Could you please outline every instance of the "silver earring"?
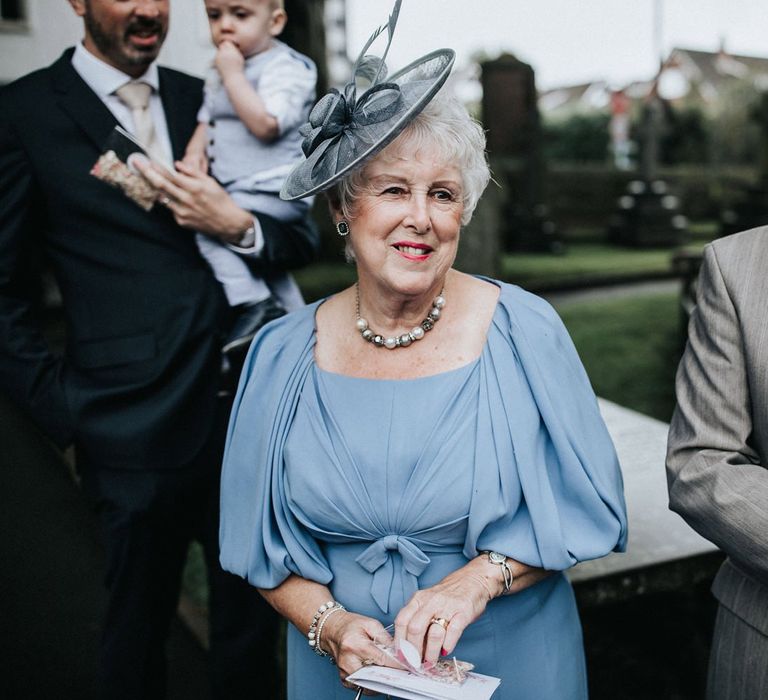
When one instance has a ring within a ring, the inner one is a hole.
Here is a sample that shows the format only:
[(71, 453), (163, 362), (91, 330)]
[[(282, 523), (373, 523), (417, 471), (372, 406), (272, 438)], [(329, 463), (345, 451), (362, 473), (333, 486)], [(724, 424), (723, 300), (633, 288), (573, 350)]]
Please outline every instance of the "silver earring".
[(344, 237), (348, 235), (350, 230), (348, 223), (344, 220), (340, 220), (340, 221), (336, 223), (336, 231), (339, 236)]

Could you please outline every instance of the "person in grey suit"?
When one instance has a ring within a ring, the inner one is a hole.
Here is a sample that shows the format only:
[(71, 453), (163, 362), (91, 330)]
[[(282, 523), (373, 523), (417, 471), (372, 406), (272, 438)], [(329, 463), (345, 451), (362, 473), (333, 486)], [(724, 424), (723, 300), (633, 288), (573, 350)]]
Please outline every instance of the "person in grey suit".
[(719, 604), (708, 674), (707, 697), (713, 699), (756, 699), (768, 696), (768, 226), (716, 240), (706, 247), (698, 285), (697, 304), (690, 322), (688, 343), (676, 377), (677, 405), (670, 427), (667, 462), (670, 508), (680, 514), (695, 530), (721, 548), (728, 556), (716, 577), (712, 590)]

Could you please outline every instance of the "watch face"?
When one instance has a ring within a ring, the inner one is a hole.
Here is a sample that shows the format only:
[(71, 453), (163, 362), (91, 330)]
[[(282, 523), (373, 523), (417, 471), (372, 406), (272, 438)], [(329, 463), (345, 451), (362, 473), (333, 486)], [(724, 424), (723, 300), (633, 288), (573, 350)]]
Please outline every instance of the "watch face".
[(490, 562), (497, 564), (503, 564), (506, 560), (506, 556), (497, 552), (490, 551), (489, 554), (489, 558)]

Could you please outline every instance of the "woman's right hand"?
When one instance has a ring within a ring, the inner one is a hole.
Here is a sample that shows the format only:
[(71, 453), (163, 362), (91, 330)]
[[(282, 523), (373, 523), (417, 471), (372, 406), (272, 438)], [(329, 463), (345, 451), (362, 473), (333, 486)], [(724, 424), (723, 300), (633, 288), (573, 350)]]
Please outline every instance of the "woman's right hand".
[[(374, 640), (390, 641), (391, 637), (378, 620), (347, 611), (343, 611), (333, 615), (323, 627), (320, 641), (322, 650), (328, 652), (333, 658), (339, 670), (340, 680), (345, 687), (352, 689), (357, 687), (346, 681), (347, 677), (364, 666), (373, 665), (403, 668), (388, 657), (388, 655), (374, 644)], [(376, 695), (371, 691), (363, 691), (365, 695)]]

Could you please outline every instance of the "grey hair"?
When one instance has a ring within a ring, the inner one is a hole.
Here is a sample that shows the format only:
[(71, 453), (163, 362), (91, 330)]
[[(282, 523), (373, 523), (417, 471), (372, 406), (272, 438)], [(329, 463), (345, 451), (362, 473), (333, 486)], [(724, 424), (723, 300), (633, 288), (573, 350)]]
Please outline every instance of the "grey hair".
[[(462, 227), (468, 224), (478, 202), (490, 179), (490, 172), (485, 152), (486, 140), (482, 126), (470, 116), (463, 104), (444, 91), (440, 91), (413, 120), (385, 151), (395, 145), (408, 144), (409, 150), (415, 152), (426, 146), (437, 148), (447, 162), (457, 166), (462, 175), (463, 202)], [(357, 198), (366, 188), (365, 166), (354, 170), (339, 181), (327, 194), (333, 209), (340, 211), (345, 218), (353, 218), (354, 206)]]

